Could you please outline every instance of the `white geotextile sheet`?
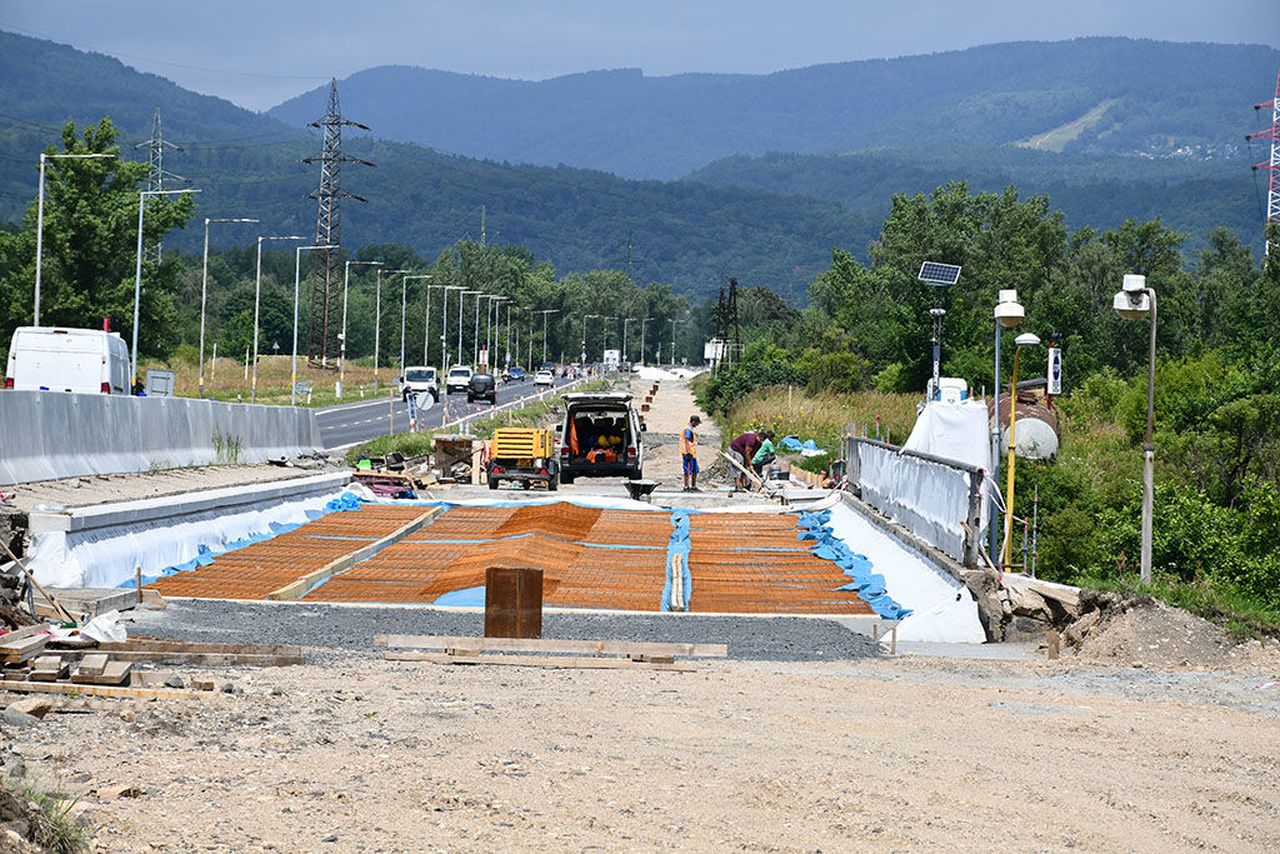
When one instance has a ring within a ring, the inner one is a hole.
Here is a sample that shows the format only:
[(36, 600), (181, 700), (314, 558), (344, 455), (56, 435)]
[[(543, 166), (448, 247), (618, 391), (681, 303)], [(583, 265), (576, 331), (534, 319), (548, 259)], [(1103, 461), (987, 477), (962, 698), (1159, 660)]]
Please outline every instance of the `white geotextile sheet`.
[(974, 598), (962, 583), (937, 569), (842, 502), (831, 510), (830, 528), (854, 551), (867, 557), (872, 562), (872, 571), (884, 577), (887, 594), (900, 605), (913, 611), (898, 626), (898, 639), (905, 641), (967, 643), (982, 643), (986, 640)]
[(197, 556), (202, 545), (215, 553), (225, 550), (225, 544), (270, 531), (270, 524), (300, 524), (308, 521), (307, 511), (322, 512), (327, 503), (346, 490), (341, 489), (329, 494), (284, 502), (269, 506), (269, 502), (250, 506), (233, 513), (214, 511), (186, 516), (77, 532), (50, 532), (37, 535), (32, 544), (28, 566), (41, 584), (53, 587), (115, 587), (135, 577), (135, 567), (141, 566), (143, 576), (156, 576), (163, 569), (183, 563)]
[(988, 471), (991, 466), (990, 423), (986, 405), (978, 401), (962, 401), (958, 403), (946, 403), (936, 401), (930, 403), (919, 415), (910, 435), (902, 447), (906, 449), (948, 459)]
[(963, 523), (968, 513), (969, 475), (962, 471), (876, 446), (861, 443), (856, 446), (859, 460), (859, 483), (880, 497), (864, 496), (886, 514), (949, 553), (955, 552), (964, 539)]

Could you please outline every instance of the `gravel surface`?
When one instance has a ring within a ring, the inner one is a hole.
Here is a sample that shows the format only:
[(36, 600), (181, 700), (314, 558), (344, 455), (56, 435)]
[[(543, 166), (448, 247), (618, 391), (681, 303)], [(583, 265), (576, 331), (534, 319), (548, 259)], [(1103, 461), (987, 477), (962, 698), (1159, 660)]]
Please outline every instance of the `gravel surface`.
[[(478, 612), (447, 612), (424, 608), (358, 607), (295, 604), (279, 605), (201, 600), (171, 601), (164, 611), (140, 611), (132, 633), (199, 641), (287, 644), (380, 653), (370, 642), (376, 633), (482, 636), (484, 616)], [(543, 619), (543, 636), (549, 638), (654, 642), (727, 643), (731, 659), (776, 661), (817, 661), (858, 659), (878, 655), (876, 643), (832, 621), (808, 618), (766, 618), (666, 615), (567, 614), (547, 612)]]

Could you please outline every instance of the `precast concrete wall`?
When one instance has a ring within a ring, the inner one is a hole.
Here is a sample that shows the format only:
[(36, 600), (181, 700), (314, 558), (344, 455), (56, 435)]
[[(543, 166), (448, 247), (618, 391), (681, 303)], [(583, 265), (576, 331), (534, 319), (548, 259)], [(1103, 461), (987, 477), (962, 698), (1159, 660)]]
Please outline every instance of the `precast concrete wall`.
[(313, 411), (289, 407), (226, 403), (186, 398), (155, 398), (31, 391), (1, 391), (0, 396), (0, 485), (97, 474), (144, 471), (219, 463), (256, 463), (283, 456), (294, 457), (323, 449)]

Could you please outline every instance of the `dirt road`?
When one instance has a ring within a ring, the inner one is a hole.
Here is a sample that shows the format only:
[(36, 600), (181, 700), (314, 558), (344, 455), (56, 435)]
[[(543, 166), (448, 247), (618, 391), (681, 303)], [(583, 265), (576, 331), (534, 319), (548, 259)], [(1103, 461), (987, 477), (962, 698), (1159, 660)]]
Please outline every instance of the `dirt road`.
[[(679, 451), (679, 437), (692, 415), (697, 414), (703, 419), (699, 429), (699, 462), (705, 475), (698, 482), (705, 490), (719, 484), (720, 480), (714, 475), (724, 467), (718, 463), (721, 440), (717, 425), (698, 405), (686, 380), (666, 379), (661, 382), (649, 412), (645, 414), (647, 429), (645, 436), (646, 446), (644, 477), (661, 481), (665, 485), (679, 488), (682, 481), (682, 461)], [(644, 394), (652, 385), (652, 381), (632, 380), (631, 389), (639, 406)]]
[[(364, 654), (337, 653), (317, 665), (232, 673), (241, 692), (197, 701), (138, 704), (106, 700), (95, 714), (51, 715), (34, 728), (6, 733), (32, 772), (54, 789), (81, 795), (101, 828), (98, 846), (109, 851), (322, 851), (666, 849), (875, 850), (1183, 850), (1273, 851), (1280, 847), (1280, 757), (1280, 691), (1273, 677), (1113, 670), (1075, 664), (909, 659), (800, 664), (731, 661), (704, 665), (696, 674), (455, 667), (384, 662)], [(142, 796), (99, 803), (95, 791), (120, 782), (138, 785)]]

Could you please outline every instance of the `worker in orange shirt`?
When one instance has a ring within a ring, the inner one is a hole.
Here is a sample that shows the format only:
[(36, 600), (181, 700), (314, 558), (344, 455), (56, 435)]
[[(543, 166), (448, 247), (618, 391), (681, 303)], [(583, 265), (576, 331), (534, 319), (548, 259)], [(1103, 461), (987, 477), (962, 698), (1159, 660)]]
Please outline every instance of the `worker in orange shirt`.
[(689, 423), (682, 433), (680, 440), (680, 451), (682, 456), (684, 489), (685, 492), (693, 492), (700, 491), (697, 486), (697, 477), (699, 470), (697, 458), (697, 437), (696, 430), (700, 423), (700, 417), (696, 414), (690, 417)]

